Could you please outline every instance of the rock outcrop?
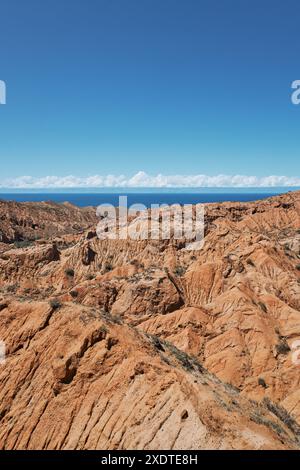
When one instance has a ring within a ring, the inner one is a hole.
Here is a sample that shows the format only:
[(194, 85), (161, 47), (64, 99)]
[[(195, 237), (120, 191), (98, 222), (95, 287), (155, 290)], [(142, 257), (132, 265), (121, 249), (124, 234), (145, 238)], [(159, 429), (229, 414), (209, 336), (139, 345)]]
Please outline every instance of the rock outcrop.
[[(69, 205), (0, 203), (2, 241), (0, 248), (0, 338), (6, 345), (6, 362), (0, 365), (0, 449), (128, 449), (137, 448), (204, 449), (276, 449), (300, 448), (300, 367), (293, 348), (300, 335), (300, 192), (295, 192), (257, 202), (209, 204), (205, 206), (205, 243), (201, 250), (186, 251), (183, 240), (99, 240), (95, 231), (96, 218), (93, 209), (79, 209)], [(34, 241), (37, 230), (43, 239)], [(16, 243), (21, 238), (24, 245)]]

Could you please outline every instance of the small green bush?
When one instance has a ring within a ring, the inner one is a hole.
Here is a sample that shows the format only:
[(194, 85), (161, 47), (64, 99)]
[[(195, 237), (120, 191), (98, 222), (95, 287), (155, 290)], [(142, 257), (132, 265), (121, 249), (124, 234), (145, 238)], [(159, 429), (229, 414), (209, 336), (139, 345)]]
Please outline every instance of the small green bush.
[(19, 286), (17, 285), (19, 284), (11, 284), (6, 287), (6, 291), (10, 293), (15, 293), (17, 290)]
[(165, 351), (165, 349), (162, 342), (157, 335), (150, 334), (148, 335), (152, 342), (155, 348), (160, 351)]
[(253, 267), (255, 267), (255, 264), (249, 257), (246, 261), (247, 264)]
[(134, 260), (131, 260), (129, 264), (133, 265), (138, 267), (140, 263), (139, 262), (137, 259), (132, 259)]
[(203, 372), (203, 368), (196, 358), (190, 356), (183, 351), (179, 349), (173, 344), (167, 341), (162, 341), (162, 343), (177, 360), (186, 370), (190, 372), (196, 369), (200, 372)]
[(285, 339), (281, 339), (279, 343), (277, 344), (276, 345), (276, 350), (278, 354), (282, 354), (285, 355), (289, 353), (290, 352), (290, 348), (288, 344)]
[(21, 241), (16, 241), (14, 244), (15, 247), (18, 248), (25, 248), (30, 246), (34, 243), (32, 241), (28, 240), (25, 240)]
[(111, 263), (110, 262), (106, 262), (104, 266), (104, 272), (108, 272), (113, 270), (113, 267)]
[(177, 266), (174, 271), (175, 275), (180, 277), (184, 275), (186, 271), (186, 270), (187, 269), (182, 266)]
[(265, 381), (262, 377), (259, 377), (258, 381), (258, 385), (262, 386), (263, 388), (267, 388), (267, 385)]
[(265, 397), (263, 401), (263, 402), (271, 413), (272, 413), (276, 416), (299, 438), (300, 436), (300, 426), (288, 412), (286, 409), (272, 402), (269, 398)]
[(107, 334), (109, 330), (108, 329), (105, 325), (102, 325), (99, 330), (101, 331), (99, 332), (101, 332), (105, 335)]
[(62, 307), (62, 306), (61, 302), (57, 299), (51, 299), (50, 301), (50, 305), (53, 310), (56, 310)]
[(103, 317), (106, 321), (117, 324), (122, 324), (123, 322), (123, 321), (121, 316), (116, 314), (114, 315), (109, 312), (105, 310), (101, 310), (100, 312), (102, 319)]
[(73, 269), (72, 268), (68, 268), (65, 270), (65, 274), (69, 277), (74, 277), (75, 273)]

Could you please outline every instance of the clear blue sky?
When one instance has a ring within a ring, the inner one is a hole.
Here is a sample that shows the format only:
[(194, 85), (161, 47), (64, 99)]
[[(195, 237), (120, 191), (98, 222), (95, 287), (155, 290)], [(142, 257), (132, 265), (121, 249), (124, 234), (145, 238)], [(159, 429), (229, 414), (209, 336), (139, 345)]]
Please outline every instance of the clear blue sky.
[(291, 104), (291, 82), (300, 78), (300, 2), (295, 0), (74, 0), (0, 0), (0, 79), (7, 83), (7, 104), (0, 107), (0, 141), (1, 179), (23, 176), (70, 175), (78, 176), (116, 174), (131, 175), (140, 170), (153, 174), (224, 174), (300, 176), (300, 108)]

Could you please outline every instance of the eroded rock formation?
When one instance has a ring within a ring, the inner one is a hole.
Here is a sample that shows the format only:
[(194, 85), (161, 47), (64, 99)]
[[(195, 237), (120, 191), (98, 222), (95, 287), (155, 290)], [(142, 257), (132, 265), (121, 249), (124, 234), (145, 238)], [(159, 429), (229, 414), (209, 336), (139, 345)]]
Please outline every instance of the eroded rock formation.
[[(93, 209), (79, 209), (69, 205), (0, 203), (2, 242), (0, 246), (0, 339), (6, 343), (6, 362), (0, 365), (0, 447), (5, 449), (48, 448), (54, 449), (209, 448), (300, 448), (300, 367), (292, 359), (293, 344), (300, 336), (300, 192), (295, 192), (253, 203), (207, 204), (205, 210), (205, 243), (201, 250), (186, 251), (181, 240), (98, 240), (95, 230), (96, 220)], [(42, 238), (34, 242), (36, 230)]]

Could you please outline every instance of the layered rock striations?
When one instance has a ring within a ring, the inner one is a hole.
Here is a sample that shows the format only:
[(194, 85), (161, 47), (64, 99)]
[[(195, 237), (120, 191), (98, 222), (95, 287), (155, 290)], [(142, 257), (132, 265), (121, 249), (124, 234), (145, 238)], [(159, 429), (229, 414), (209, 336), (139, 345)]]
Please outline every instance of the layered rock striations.
[(0, 338), (6, 345), (6, 361), (0, 365), (0, 448), (9, 449), (278, 449), (300, 448), (300, 368), (295, 352), (300, 335), (300, 191), (255, 202), (209, 204), (205, 205), (205, 242), (202, 249), (187, 251), (181, 240), (101, 240), (95, 235), (96, 218), (94, 208), (80, 209), (68, 204), (39, 203), (35, 204), (0, 203), (0, 229), (2, 236), (0, 247)]

